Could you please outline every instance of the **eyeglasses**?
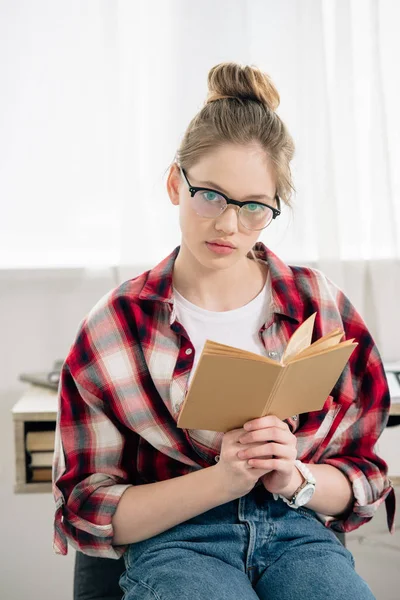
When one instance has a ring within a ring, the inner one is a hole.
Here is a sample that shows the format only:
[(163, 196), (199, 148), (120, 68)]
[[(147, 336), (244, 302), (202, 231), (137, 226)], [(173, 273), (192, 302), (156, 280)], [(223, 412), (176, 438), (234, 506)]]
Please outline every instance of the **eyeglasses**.
[(189, 191), (193, 200), (193, 206), (195, 211), (199, 216), (209, 218), (216, 218), (224, 212), (229, 204), (231, 204), (239, 207), (238, 215), (240, 223), (246, 228), (250, 230), (261, 230), (265, 228), (277, 217), (281, 214), (280, 205), (280, 199), (278, 195), (274, 196), (278, 208), (259, 202), (249, 201), (242, 202), (228, 198), (225, 194), (212, 189), (201, 187), (195, 187), (191, 185), (183, 168), (179, 168), (189, 187)]

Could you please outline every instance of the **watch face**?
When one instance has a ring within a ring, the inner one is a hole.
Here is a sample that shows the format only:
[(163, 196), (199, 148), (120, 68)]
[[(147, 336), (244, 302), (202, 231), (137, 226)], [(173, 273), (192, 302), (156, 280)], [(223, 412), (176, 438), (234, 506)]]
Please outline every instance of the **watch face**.
[(307, 485), (300, 493), (298, 496), (296, 500), (296, 505), (301, 506), (307, 503), (312, 498), (314, 491), (315, 487), (312, 485)]

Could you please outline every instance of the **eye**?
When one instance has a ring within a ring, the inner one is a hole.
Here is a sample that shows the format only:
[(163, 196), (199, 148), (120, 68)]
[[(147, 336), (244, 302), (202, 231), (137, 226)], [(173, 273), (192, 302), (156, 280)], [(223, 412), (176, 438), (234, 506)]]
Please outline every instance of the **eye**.
[(216, 192), (210, 191), (204, 191), (202, 193), (204, 200), (211, 203), (212, 202), (220, 202), (222, 199), (222, 197), (218, 194)]
[(264, 207), (260, 204), (256, 203), (253, 203), (245, 205), (245, 209), (249, 212), (254, 213), (258, 212), (262, 212), (264, 211)]

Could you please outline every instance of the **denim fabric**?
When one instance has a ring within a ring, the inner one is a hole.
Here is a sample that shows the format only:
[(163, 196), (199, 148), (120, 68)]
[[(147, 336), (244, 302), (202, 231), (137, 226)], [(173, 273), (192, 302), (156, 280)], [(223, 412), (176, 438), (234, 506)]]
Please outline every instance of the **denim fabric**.
[[(76, 550), (75, 554), (74, 577), (73, 600), (122, 600), (123, 592), (118, 582), (125, 569), (125, 564), (123, 556), (118, 560), (107, 558), (95, 557), (84, 554), (80, 551)], [(343, 533), (338, 532), (334, 532), (336, 536), (344, 546), (345, 544), (345, 537)]]
[(327, 600), (373, 600), (374, 596), (366, 583), (356, 572), (353, 556), (340, 542), (332, 531), (325, 527), (313, 511), (307, 508), (292, 509), (281, 500), (276, 500), (261, 486), (257, 486), (246, 496), (219, 506), (146, 540), (131, 544), (124, 555), (126, 570), (118, 581), (124, 593), (123, 600), (195, 600), (199, 599), (216, 600)]

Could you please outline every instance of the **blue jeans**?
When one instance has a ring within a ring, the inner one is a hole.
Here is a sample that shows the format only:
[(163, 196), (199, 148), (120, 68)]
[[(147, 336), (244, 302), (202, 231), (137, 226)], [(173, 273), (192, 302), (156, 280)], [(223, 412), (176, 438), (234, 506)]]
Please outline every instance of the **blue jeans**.
[(375, 600), (366, 582), (355, 572), (353, 556), (340, 542), (332, 531), (325, 527), (312, 510), (302, 507), (296, 510), (289, 507), (281, 500), (275, 501), (272, 495), (259, 485), (245, 496), (212, 509), (153, 537), (130, 545), (124, 556), (126, 570), (119, 579), (119, 584), (124, 592), (123, 600), (257, 600)]

